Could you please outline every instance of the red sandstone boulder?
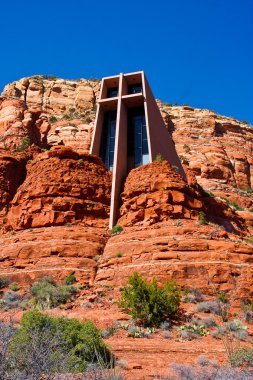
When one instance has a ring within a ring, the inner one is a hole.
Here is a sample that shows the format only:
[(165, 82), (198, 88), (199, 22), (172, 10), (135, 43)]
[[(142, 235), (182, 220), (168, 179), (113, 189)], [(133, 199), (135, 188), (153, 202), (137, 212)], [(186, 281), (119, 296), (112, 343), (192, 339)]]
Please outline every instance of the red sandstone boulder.
[(33, 227), (63, 225), (67, 223), (83, 223), (86, 225), (107, 226), (109, 214), (111, 183), (111, 173), (106, 170), (101, 160), (88, 155), (84, 155), (80, 156), (68, 147), (57, 147), (48, 152), (37, 155), (35, 159), (27, 166), (27, 175), (25, 180), (18, 190), (12, 202), (7, 217), (7, 223), (15, 230)]

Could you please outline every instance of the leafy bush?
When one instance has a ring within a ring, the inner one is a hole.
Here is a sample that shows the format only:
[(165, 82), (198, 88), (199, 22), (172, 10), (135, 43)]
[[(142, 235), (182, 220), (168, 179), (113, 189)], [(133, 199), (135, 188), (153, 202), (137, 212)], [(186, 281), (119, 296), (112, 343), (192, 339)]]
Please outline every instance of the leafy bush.
[(199, 214), (199, 219), (198, 217), (199, 221), (199, 224), (202, 225), (207, 225), (208, 223), (208, 221), (206, 219), (206, 215), (205, 213), (201, 211)]
[(65, 284), (67, 285), (71, 285), (76, 282), (76, 278), (74, 274), (72, 274), (68, 275), (65, 279)]
[(122, 232), (123, 231), (123, 227), (119, 225), (115, 225), (110, 231), (111, 235), (113, 236), (118, 234)]
[(58, 119), (54, 116), (50, 116), (49, 121), (50, 123), (54, 123), (57, 122)]
[(134, 319), (139, 319), (143, 325), (148, 326), (158, 325), (163, 321), (174, 316), (178, 310), (180, 303), (180, 292), (176, 284), (172, 281), (167, 281), (163, 288), (158, 288), (156, 277), (150, 282), (148, 282), (135, 272), (132, 276), (129, 277), (127, 286), (123, 288), (119, 305), (125, 309)]
[(0, 289), (4, 288), (8, 286), (9, 282), (8, 278), (0, 276)]
[(11, 290), (15, 292), (19, 290), (20, 288), (19, 284), (15, 282), (14, 282), (10, 284), (9, 287)]
[(220, 302), (225, 303), (229, 302), (228, 301), (228, 297), (226, 293), (225, 292), (221, 292), (217, 294), (217, 298)]
[(123, 253), (121, 252), (116, 252), (115, 256), (118, 258), (122, 257), (123, 255)]
[(21, 145), (17, 146), (16, 149), (17, 152), (22, 152), (26, 150), (30, 144), (30, 139), (28, 138), (24, 138), (22, 141)]
[(234, 349), (230, 357), (230, 361), (231, 365), (235, 367), (244, 366), (250, 367), (253, 366), (253, 349), (251, 348), (237, 348), (239, 349)]
[(34, 311), (30, 311), (24, 314), (18, 331), (11, 341), (9, 350), (16, 367), (21, 371), (28, 373), (34, 369), (32, 367), (39, 366), (38, 375), (44, 373), (46, 368), (50, 372), (80, 372), (84, 371), (90, 362), (95, 363), (98, 356), (109, 362), (110, 357), (109, 352), (102, 339), (100, 332), (91, 321), (86, 321), (82, 323), (74, 319), (70, 320), (64, 317), (57, 318)]
[(32, 286), (30, 290), (33, 296), (32, 303), (35, 308), (40, 310), (53, 308), (61, 304), (65, 303), (71, 299), (73, 295), (77, 293), (77, 289), (72, 286), (61, 286), (54, 283), (50, 277), (44, 277)]

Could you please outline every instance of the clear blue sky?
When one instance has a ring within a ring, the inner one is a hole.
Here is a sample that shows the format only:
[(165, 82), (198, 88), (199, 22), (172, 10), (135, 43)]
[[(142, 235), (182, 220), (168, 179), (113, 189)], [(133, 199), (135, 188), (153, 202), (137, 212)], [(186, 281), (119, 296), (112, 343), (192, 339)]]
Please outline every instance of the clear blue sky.
[(26, 76), (38, 74), (53, 74), (62, 78), (99, 77), (144, 69), (156, 97), (164, 101), (190, 105), (214, 110), (221, 114), (246, 120), (253, 125), (253, 0), (96, 0), (49, 0), (2, 1), (0, 12), (1, 25), (0, 66), (0, 92), (5, 84)]

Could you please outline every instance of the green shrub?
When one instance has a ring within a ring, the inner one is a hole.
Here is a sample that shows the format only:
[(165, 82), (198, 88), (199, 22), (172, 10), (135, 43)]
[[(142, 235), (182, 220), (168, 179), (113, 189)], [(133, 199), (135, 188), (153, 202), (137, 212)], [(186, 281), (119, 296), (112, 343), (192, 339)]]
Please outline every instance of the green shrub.
[(77, 289), (72, 286), (62, 286), (55, 284), (51, 278), (46, 277), (41, 279), (31, 287), (30, 291), (33, 296), (33, 298), (31, 302), (34, 307), (35, 308), (40, 310), (49, 309), (65, 303), (71, 299), (73, 295), (77, 293)]
[(20, 288), (19, 284), (15, 282), (14, 282), (10, 284), (9, 288), (13, 291), (15, 292), (19, 290)]
[(123, 231), (123, 227), (119, 225), (115, 225), (110, 231), (110, 232), (112, 236), (115, 235), (116, 235)]
[[(64, 317), (57, 318), (34, 311), (29, 311), (23, 315), (18, 332), (11, 341), (9, 350), (19, 370), (24, 371), (33, 356), (37, 357), (35, 365), (39, 365), (43, 359), (49, 367), (49, 372), (80, 372), (84, 371), (89, 363), (95, 363), (98, 357), (108, 361), (110, 356), (108, 350), (101, 337), (101, 333), (91, 321), (86, 321), (82, 323), (75, 319), (70, 320)], [(50, 351), (46, 346), (50, 346), (53, 341), (54, 345)], [(27, 372), (29, 373), (29, 367)]]
[(50, 116), (49, 121), (50, 123), (54, 123), (58, 121), (58, 119), (54, 116)]
[(221, 292), (217, 294), (217, 298), (220, 302), (225, 303), (229, 302), (228, 301), (228, 297), (226, 293), (225, 292)]
[(72, 274), (68, 275), (65, 279), (65, 284), (67, 285), (71, 285), (76, 282), (76, 278), (74, 274)]
[(199, 224), (202, 225), (207, 225), (208, 223), (208, 221), (206, 219), (206, 215), (205, 213), (201, 211), (199, 214)]
[(242, 348), (234, 349), (229, 356), (229, 360), (231, 365), (234, 367), (244, 366), (251, 367), (253, 366), (253, 349), (244, 347), (246, 348)]
[(162, 153), (158, 153), (155, 158), (155, 162), (160, 162), (164, 161), (164, 159), (162, 155), (160, 154)]
[(118, 252), (114, 255), (118, 258), (119, 258), (123, 256), (123, 253), (122, 252)]
[(158, 325), (163, 321), (174, 316), (178, 310), (180, 303), (180, 292), (176, 284), (172, 281), (167, 281), (163, 288), (158, 288), (156, 277), (150, 282), (149, 282), (142, 278), (136, 271), (128, 280), (128, 284), (123, 289), (119, 303), (119, 305), (123, 308), (135, 319), (139, 319), (144, 326), (149, 326)]
[(16, 149), (17, 152), (22, 152), (26, 150), (30, 144), (30, 139), (28, 138), (24, 138), (22, 141), (21, 145), (17, 146)]
[(3, 288), (7, 287), (9, 283), (9, 280), (5, 277), (1, 276), (0, 279), (0, 289)]

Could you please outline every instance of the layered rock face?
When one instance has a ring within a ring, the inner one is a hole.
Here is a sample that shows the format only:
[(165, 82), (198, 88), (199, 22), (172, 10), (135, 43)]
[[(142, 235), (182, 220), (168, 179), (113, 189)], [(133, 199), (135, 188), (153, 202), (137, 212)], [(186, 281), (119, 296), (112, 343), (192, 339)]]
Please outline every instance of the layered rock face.
[(167, 161), (157, 162), (140, 167), (131, 171), (128, 176), (125, 185), (124, 191), (122, 197), (123, 206), (121, 208), (121, 216), (118, 223), (124, 226), (130, 226), (142, 221), (144, 225), (148, 225), (172, 218), (181, 218), (196, 219), (198, 215), (198, 210), (203, 210), (203, 203), (197, 199), (195, 194), (193, 188), (189, 187), (181, 175), (174, 170)]
[[(1, 262), (6, 270), (34, 273), (59, 267), (58, 275), (67, 267), (86, 270), (82, 260), (98, 257), (89, 263), (93, 269), (88, 271), (88, 281), (94, 280), (99, 256), (99, 268), (96, 280), (98, 284), (103, 280), (111, 281), (120, 286), (132, 271), (139, 270), (148, 277), (155, 275), (162, 281), (172, 276), (176, 278), (182, 286), (193, 284), (200, 287), (208, 288), (208, 281), (214, 282), (222, 290), (231, 289), (236, 283), (242, 294), (252, 291), (252, 280), (250, 276), (252, 246), (243, 242), (253, 234), (253, 199), (251, 191), (253, 178), (252, 154), (253, 150), (253, 135), (252, 128), (234, 119), (220, 116), (211, 111), (196, 109), (186, 106), (167, 107), (158, 101), (163, 117), (174, 140), (187, 174), (187, 182), (166, 162), (149, 164), (130, 172), (122, 196), (121, 214), (118, 223), (124, 227), (123, 234), (108, 239), (107, 233), (111, 185), (111, 175), (98, 159), (88, 156), (95, 116), (95, 104), (100, 82), (86, 80), (72, 81), (37, 76), (23, 79), (6, 86), (0, 100), (0, 147), (3, 153), (0, 161), (2, 218), (3, 224), (1, 242), (3, 248)], [(49, 149), (53, 146), (61, 146), (39, 154), (35, 151), (28, 157), (14, 151), (24, 149), (24, 139), (30, 144)], [(198, 223), (201, 212), (206, 214), (207, 225)], [(121, 252), (124, 256), (116, 257), (116, 252)], [(70, 241), (65, 241), (65, 233)]]
[(25, 181), (19, 188), (11, 203), (11, 207), (7, 216), (7, 223), (15, 230), (37, 227), (43, 227), (53, 225), (63, 225), (67, 223), (83, 222), (86, 225), (94, 225), (94, 220), (97, 227), (107, 227), (109, 213), (111, 182), (111, 174), (104, 167), (103, 163), (99, 158), (86, 155), (80, 155), (69, 148), (65, 147), (56, 147), (50, 151), (38, 155), (32, 162), (27, 165), (27, 175)]
[(28, 77), (7, 85), (4, 89), (2, 96), (10, 98), (18, 98), (24, 101), (27, 106), (39, 108), (43, 111), (52, 114), (62, 114), (68, 112), (82, 111), (90, 109), (95, 105), (96, 95), (99, 90), (99, 82), (89, 81), (85, 79), (75, 80), (65, 80), (50, 76), (46, 76), (38, 75), (39, 76)]
[(213, 293), (215, 287), (217, 291), (233, 291), (237, 289), (236, 300), (253, 294), (253, 281), (251, 273), (253, 258), (253, 251), (252, 246), (245, 243), (244, 239), (247, 232), (247, 227), (244, 220), (238, 215), (225, 203), (218, 199), (202, 197), (193, 186), (189, 186), (179, 174), (166, 162), (155, 162), (133, 170), (127, 178), (123, 194), (123, 204), (121, 208), (121, 217), (118, 222), (125, 227), (124, 231), (119, 235), (109, 239), (99, 263), (99, 267), (96, 279), (98, 283), (108, 281), (116, 286), (120, 286), (127, 281), (128, 276), (135, 271), (141, 272), (145, 277), (151, 279), (154, 275), (162, 283), (173, 277), (181, 286), (199, 287), (207, 293)]
[(35, 76), (21, 79), (6, 86), (0, 99), (0, 148), (14, 149), (22, 144), (23, 140), (28, 138), (31, 144), (33, 143), (43, 148), (55, 145), (71, 145), (74, 149), (88, 152), (91, 139), (93, 124), (95, 116), (95, 108), (96, 96), (99, 90), (100, 83), (95, 81), (88, 81), (84, 79), (70, 81), (54, 78), (49, 78), (42, 76)]
[(225, 117), (208, 110), (195, 109), (187, 106), (175, 107), (164, 107), (160, 104), (162, 114), (169, 130), (172, 135), (176, 145), (177, 150), (182, 160), (189, 169), (193, 171), (196, 176), (197, 182), (205, 189), (212, 192), (217, 195), (223, 195), (247, 208), (251, 208), (253, 204), (252, 194), (248, 191), (253, 187), (253, 128), (246, 125), (232, 118)]
[(51, 150), (41, 154), (37, 154), (33, 160), (27, 164), (27, 174), (25, 180), (18, 189), (9, 206), (9, 210), (2, 227), (0, 262), (3, 273), (7, 273), (20, 278), (29, 279), (46, 274), (62, 277), (67, 272), (75, 272), (82, 282), (92, 282), (95, 276), (98, 258), (101, 254), (106, 241), (106, 231), (108, 227), (111, 184), (111, 173), (105, 169), (101, 159), (85, 154), (79, 154), (66, 147), (56, 147)]
[(4, 207), (8, 205), (8, 204), (16, 193), (17, 189), (24, 180), (26, 173), (26, 167), (25, 169), (26, 162), (25, 158), (20, 155), (15, 155), (5, 151), (0, 151), (0, 215)]

